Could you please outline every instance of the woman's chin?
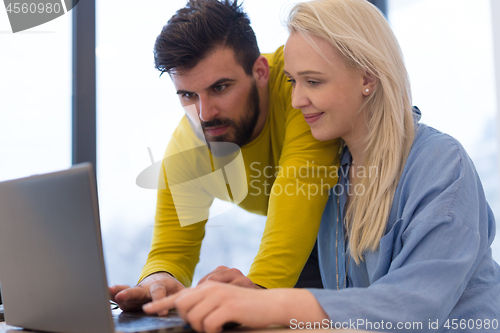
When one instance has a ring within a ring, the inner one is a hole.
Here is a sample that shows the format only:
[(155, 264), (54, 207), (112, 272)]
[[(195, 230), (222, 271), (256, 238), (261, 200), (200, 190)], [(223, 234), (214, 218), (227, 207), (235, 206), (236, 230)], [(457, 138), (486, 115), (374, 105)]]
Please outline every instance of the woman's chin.
[(337, 136), (333, 135), (327, 131), (316, 129), (311, 128), (311, 132), (314, 138), (319, 141), (327, 141), (332, 140), (337, 138)]

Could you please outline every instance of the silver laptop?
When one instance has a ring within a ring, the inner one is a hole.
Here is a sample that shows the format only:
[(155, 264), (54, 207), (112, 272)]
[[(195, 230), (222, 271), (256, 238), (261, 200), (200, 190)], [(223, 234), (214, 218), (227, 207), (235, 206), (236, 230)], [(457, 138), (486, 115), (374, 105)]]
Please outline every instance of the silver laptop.
[(0, 183), (0, 279), (6, 324), (32, 330), (71, 333), (82, 333), (141, 332), (154, 330), (165, 331), (185, 331), (190, 329), (183, 320), (174, 314), (168, 317), (147, 316), (142, 313), (123, 313), (113, 316), (111, 309), (103, 255), (95, 178), (90, 163), (85, 163), (64, 171), (29, 177)]

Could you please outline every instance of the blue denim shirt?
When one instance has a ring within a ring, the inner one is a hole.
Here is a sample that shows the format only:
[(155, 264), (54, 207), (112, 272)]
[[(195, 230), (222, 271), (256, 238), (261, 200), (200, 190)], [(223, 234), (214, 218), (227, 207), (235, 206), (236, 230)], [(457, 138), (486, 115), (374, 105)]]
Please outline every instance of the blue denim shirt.
[[(485, 197), (481, 183), (472, 161), (458, 141), (451, 137), (423, 124), (417, 124), (415, 139), (396, 190), (385, 234), (381, 239), (379, 248), (374, 252), (364, 252), (364, 260), (358, 265), (351, 259), (348, 267), (346, 289), (343, 289), (348, 259), (345, 231), (341, 222), (337, 233), (337, 209), (340, 213), (339, 222), (344, 215), (347, 192), (339, 189), (349, 187), (347, 174), (352, 159), (347, 148), (342, 152), (339, 182), (340, 187), (333, 188), (323, 214), (318, 237), (318, 249), (321, 275), (325, 288), (334, 290), (309, 289), (337, 327), (387, 331), (402, 330), (423, 332), (470, 331), (498, 332), (500, 328), (500, 267), (492, 258), (491, 244), (495, 234), (495, 219)], [(336, 264), (336, 233), (338, 236), (338, 260)], [(341, 290), (337, 290), (336, 269)], [(416, 108), (416, 116), (419, 121), (420, 113)]]

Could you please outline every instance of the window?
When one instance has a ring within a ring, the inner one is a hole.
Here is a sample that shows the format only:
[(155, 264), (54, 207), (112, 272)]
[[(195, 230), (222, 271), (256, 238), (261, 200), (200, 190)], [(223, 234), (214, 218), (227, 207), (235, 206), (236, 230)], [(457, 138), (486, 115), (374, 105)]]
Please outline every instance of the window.
[(0, 9), (0, 41), (2, 48), (0, 55), (0, 71), (1, 75), (0, 86), (1, 95), (0, 102), (0, 154), (2, 158), (0, 165), (0, 180), (4, 180), (69, 168), (71, 164), (71, 74), (71, 15), (64, 15), (35, 28), (12, 34), (6, 11)]
[[(474, 162), (483, 184), (487, 199), (497, 219), (500, 217), (499, 183), (496, 140), (497, 134), (493, 45), (490, 0), (469, 1), (465, 0), (417, 0), (407, 1), (389, 0), (389, 21), (400, 43), (405, 59), (412, 85), (413, 103), (421, 109), (423, 122), (458, 139), (465, 148)], [(500, 241), (498, 236), (492, 246), (494, 259), (500, 261)]]

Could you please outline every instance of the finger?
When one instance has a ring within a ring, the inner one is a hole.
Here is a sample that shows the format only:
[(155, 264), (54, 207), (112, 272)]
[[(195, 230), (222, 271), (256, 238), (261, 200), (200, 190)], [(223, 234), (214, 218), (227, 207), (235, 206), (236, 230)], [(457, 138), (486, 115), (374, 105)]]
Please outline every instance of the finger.
[(230, 283), (237, 279), (238, 279), (245, 276), (238, 270), (236, 269), (226, 269), (228, 270), (219, 271), (212, 274), (207, 277), (206, 281), (212, 281), (224, 283)]
[(175, 306), (180, 316), (186, 320), (188, 319), (187, 316), (188, 312), (198, 303), (205, 297), (206, 292), (205, 288), (190, 288), (192, 289), (187, 289), (181, 292), (178, 297), (175, 301)]
[(224, 306), (218, 307), (204, 318), (202, 325), (202, 331), (208, 333), (220, 333), (223, 329), (223, 325), (230, 322), (235, 322), (232, 312), (228, 308)]
[(261, 288), (254, 284), (250, 279), (245, 276), (243, 276), (238, 278), (237, 278), (229, 282), (229, 284), (242, 287), (254, 289), (261, 289)]
[[(185, 289), (173, 295), (165, 297), (161, 299), (147, 304), (143, 307), (143, 311), (150, 314), (157, 314), (161, 316), (168, 314), (170, 309), (177, 308), (178, 313), (182, 318), (186, 319), (186, 315), (190, 308), (199, 301), (202, 297), (202, 293), (195, 291), (195, 289)], [(180, 303), (179, 300), (183, 300)]]
[(119, 292), (115, 295), (114, 300), (119, 306), (123, 311), (130, 311), (139, 310), (143, 304), (148, 302), (151, 300), (148, 288), (143, 287), (139, 286), (136, 287), (125, 289)]
[(204, 328), (204, 321), (207, 316), (220, 306), (220, 299), (209, 294), (201, 300), (197, 302), (190, 307), (184, 315), (184, 305), (181, 305), (181, 301), (177, 299), (176, 305), (178, 309), (183, 309), (183, 317), (191, 326), (195, 330), (199, 332), (203, 332)]
[(205, 282), (209, 276), (210, 274), (210, 273), (204, 276), (204, 277), (199, 280), (198, 285), (199, 285)]
[(155, 301), (163, 298), (166, 297), (167, 293), (166, 287), (162, 284), (158, 283), (154, 283), (156, 284), (151, 285), (150, 290), (150, 294), (152, 301)]
[(124, 289), (119, 292), (115, 295), (115, 298), (117, 302), (122, 302), (134, 300), (144, 300), (144, 302), (150, 299), (149, 289), (141, 286), (134, 286), (136, 287)]
[(218, 266), (217, 268), (206, 275), (201, 279), (199, 280), (198, 284), (200, 284), (206, 282), (208, 280), (209, 276), (215, 273), (217, 273), (221, 271), (229, 270), (229, 268), (225, 266)]
[(146, 304), (142, 307), (143, 311), (149, 314), (159, 314), (169, 310), (175, 308), (175, 300), (179, 297), (180, 293), (175, 294)]
[[(167, 295), (167, 290), (165, 286), (160, 283), (156, 283), (150, 286), (150, 290), (151, 300), (154, 301), (160, 300), (166, 297)], [(169, 311), (169, 309), (165, 309), (159, 313), (157, 315), (164, 316), (168, 315)]]
[(115, 301), (114, 297), (115, 299), (116, 294), (126, 289), (131, 288), (127, 285), (116, 285), (109, 287), (110, 297), (111, 295), (111, 300)]
[(168, 283), (165, 283), (166, 281), (162, 283), (166, 290), (166, 296), (170, 296), (171, 295), (179, 292), (186, 289), (179, 281), (174, 278), (168, 279)]

